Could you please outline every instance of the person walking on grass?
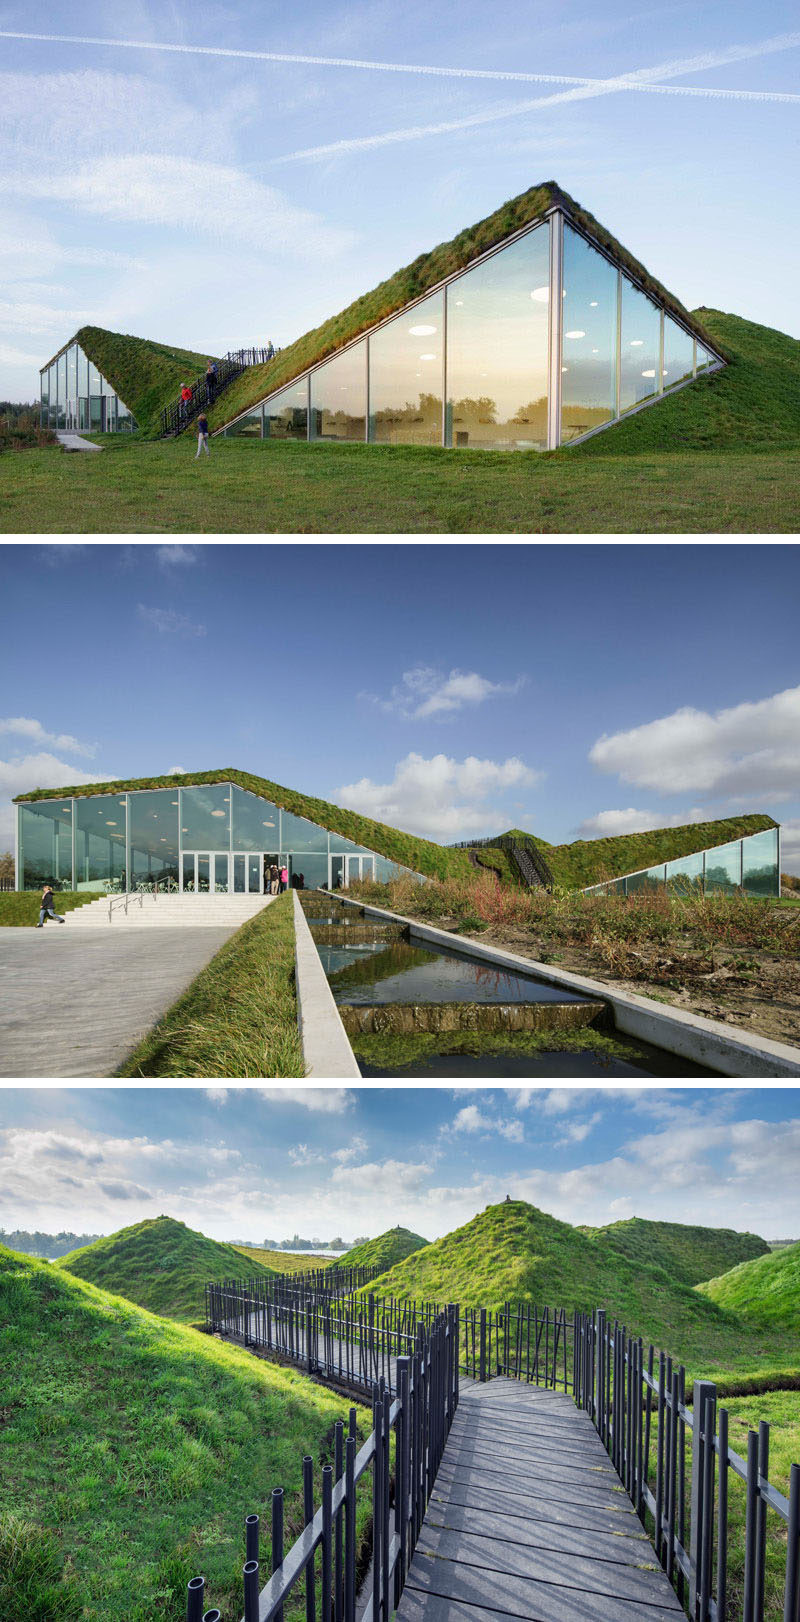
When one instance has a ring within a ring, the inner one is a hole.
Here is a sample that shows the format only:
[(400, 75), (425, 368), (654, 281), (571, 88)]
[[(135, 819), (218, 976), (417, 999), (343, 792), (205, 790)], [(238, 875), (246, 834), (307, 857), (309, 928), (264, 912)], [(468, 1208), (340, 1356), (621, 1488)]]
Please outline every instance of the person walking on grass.
[(43, 928), (46, 916), (61, 923), (65, 922), (65, 918), (55, 913), (54, 904), (54, 893), (51, 885), (46, 884), (42, 892), (39, 923), (34, 927)]
[(208, 441), (209, 430), (208, 419), (204, 411), (198, 416), (198, 444), (195, 459), (199, 458), (203, 449), (206, 455), (210, 455)]

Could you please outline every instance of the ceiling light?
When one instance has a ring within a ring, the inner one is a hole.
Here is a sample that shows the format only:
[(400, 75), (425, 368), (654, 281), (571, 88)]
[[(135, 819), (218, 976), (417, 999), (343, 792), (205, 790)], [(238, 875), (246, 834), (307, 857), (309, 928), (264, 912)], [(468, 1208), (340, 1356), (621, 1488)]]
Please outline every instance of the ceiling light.
[[(455, 300), (455, 307), (463, 307), (464, 301), (462, 300)], [(536, 296), (532, 294), (531, 297)]]
[(432, 361), (437, 359), (436, 353), (424, 353), (419, 356), (421, 361)]
[(226, 817), (226, 812), (222, 810), (213, 810), (210, 814), (214, 817)]
[(644, 340), (630, 340), (630, 347), (640, 347), (644, 345)]
[(580, 329), (576, 329), (565, 332), (565, 337), (568, 339), (575, 340), (580, 339), (586, 336), (585, 331)]
[(107, 820), (107, 826), (110, 827), (116, 827), (117, 823), (109, 820), (108, 822)]
[(433, 334), (439, 329), (434, 325), (426, 324), (414, 325), (408, 329), (410, 334), (414, 336), (428, 336)]
[(561, 369), (562, 374), (567, 372), (568, 371), (568, 367), (566, 366), (562, 366)]
[(71, 811), (71, 806), (63, 806), (62, 809), (63, 812), (69, 814)]
[(166, 842), (166, 837), (164, 836), (162, 836), (160, 842)]
[(592, 351), (593, 354), (598, 354), (599, 352), (598, 348), (593, 348)]
[(171, 802), (171, 805), (177, 806), (179, 802), (177, 800)]
[(264, 821), (262, 825), (266, 827), (274, 827), (275, 825), (274, 821)]
[(649, 369), (643, 371), (641, 375), (645, 378), (654, 378), (656, 374), (654, 369)]
[(598, 301), (590, 301), (590, 308), (594, 308), (598, 307)]
[(549, 301), (549, 286), (543, 286), (532, 291), (530, 295), (531, 299), (537, 302), (546, 303)]

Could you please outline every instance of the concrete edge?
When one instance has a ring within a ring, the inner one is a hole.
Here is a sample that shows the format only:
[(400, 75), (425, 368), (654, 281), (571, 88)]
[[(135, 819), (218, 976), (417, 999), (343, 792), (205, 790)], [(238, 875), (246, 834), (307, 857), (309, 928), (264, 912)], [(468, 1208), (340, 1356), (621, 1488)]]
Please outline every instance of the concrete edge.
[(501, 966), (531, 974), (556, 987), (575, 991), (611, 1004), (618, 1031), (725, 1075), (740, 1079), (759, 1078), (800, 1078), (800, 1048), (738, 1030), (734, 1034), (722, 1023), (610, 987), (604, 983), (494, 947), (346, 897), (338, 890), (333, 897), (376, 917), (402, 923), (418, 938), (476, 957), (487, 959)]
[(322, 1079), (342, 1079), (361, 1080), (361, 1074), (298, 897), (298, 892), (294, 890), (296, 994), (299, 1026), (307, 1077)]

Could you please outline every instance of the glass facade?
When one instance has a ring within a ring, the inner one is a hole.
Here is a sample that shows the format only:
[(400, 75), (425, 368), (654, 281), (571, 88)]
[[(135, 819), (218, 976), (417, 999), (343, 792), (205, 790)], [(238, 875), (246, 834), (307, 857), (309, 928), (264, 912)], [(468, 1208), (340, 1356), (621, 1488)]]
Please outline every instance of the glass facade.
[(137, 426), (133, 414), (91, 362), (77, 342), (73, 342), (40, 373), (40, 425), (54, 429), (101, 432), (132, 432)]
[(441, 445), (444, 362), (444, 295), (442, 291), (412, 308), (379, 329), (369, 340), (369, 440), (374, 443), (402, 443)]
[[(373, 330), (227, 426), (223, 433), (248, 438), (292, 438), (442, 445), (450, 448), (553, 449), (610, 425), (627, 411), (688, 380), (698, 372), (717, 360), (559, 211), (471, 266), (444, 279), (442, 287), (376, 325)], [(555, 293), (550, 282), (561, 275)]]
[(364, 440), (366, 427), (367, 355), (366, 343), (362, 341), (322, 365), (311, 374), (311, 439), (341, 441)]
[(775, 898), (780, 895), (780, 870), (779, 829), (773, 828), (750, 836), (629, 874), (613, 881), (586, 888), (585, 894), (616, 893), (630, 894), (664, 885), (676, 895), (731, 893), (741, 890), (748, 896)]
[(616, 417), (617, 319), (618, 271), (578, 233), (578, 232), (564, 226), (563, 321), (561, 368), (561, 439), (564, 444)]
[(550, 227), (544, 224), (449, 283), (447, 293), (447, 444), (457, 448), (542, 449), (547, 447), (549, 323)]
[(291, 878), (301, 876), (307, 888), (347, 885), (355, 878), (374, 876), (384, 881), (409, 870), (236, 784), (224, 782), (120, 793), (101, 793), (20, 803), (18, 807), (18, 868), (20, 889), (39, 889), (47, 881), (57, 889), (76, 889), (104, 893), (158, 885), (193, 892), (262, 893), (266, 867), (286, 863)]

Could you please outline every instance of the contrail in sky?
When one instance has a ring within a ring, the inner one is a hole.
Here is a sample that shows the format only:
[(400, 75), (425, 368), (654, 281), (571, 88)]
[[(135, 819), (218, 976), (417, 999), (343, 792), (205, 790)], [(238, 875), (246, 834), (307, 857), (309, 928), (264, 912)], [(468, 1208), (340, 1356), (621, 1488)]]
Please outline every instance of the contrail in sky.
[[(71, 36), (58, 34), (0, 30), (0, 38), (75, 45), (85, 45), (268, 62), (366, 70), (403, 74), (495, 81), (549, 83), (606, 89), (644, 88), (635, 75), (622, 75), (612, 80), (582, 76), (416, 64), (394, 63), (361, 59), (169, 43), (91, 36)], [(717, 52), (707, 52), (686, 61), (662, 64), (651, 73), (669, 76), (675, 73), (695, 72), (800, 46), (800, 32), (778, 35), (754, 44), (727, 47)], [(703, 89), (696, 94), (769, 101), (798, 101), (800, 96), (788, 93), (763, 91), (722, 91)], [(680, 87), (650, 86), (666, 93), (681, 93)]]

